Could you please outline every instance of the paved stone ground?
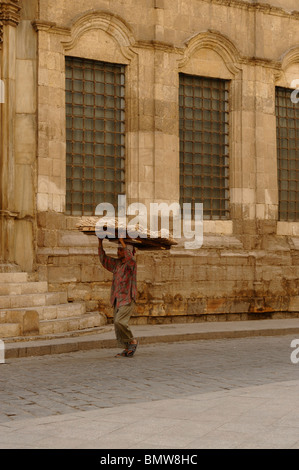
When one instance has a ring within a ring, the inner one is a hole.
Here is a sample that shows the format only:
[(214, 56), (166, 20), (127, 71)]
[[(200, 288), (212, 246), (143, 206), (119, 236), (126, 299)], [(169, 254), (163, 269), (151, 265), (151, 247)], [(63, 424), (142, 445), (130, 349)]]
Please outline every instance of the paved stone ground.
[[(283, 336), (191, 341), (172, 343), (162, 343), (140, 346), (134, 358), (130, 359), (113, 357), (117, 350), (103, 349), (46, 356), (8, 359), (5, 364), (0, 364), (0, 448), (161, 448), (236, 448), (240, 447), (299, 448), (299, 364), (293, 364), (290, 360), (292, 335)], [(123, 431), (129, 423), (135, 432), (128, 434)]]

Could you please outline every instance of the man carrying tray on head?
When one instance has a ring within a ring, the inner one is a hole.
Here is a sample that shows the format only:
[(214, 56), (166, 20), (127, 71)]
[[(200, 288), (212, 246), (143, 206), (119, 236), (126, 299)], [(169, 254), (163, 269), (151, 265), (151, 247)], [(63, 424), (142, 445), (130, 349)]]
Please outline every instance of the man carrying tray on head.
[(134, 247), (131, 245), (126, 245), (122, 238), (119, 239), (118, 252), (118, 259), (107, 256), (103, 248), (102, 239), (99, 238), (99, 246), (98, 250), (100, 261), (104, 268), (113, 273), (113, 278), (112, 283), (110, 300), (114, 310), (114, 325), (116, 337), (119, 345), (125, 348), (121, 353), (117, 354), (117, 357), (133, 357), (139, 342), (135, 339), (129, 326), (129, 321), (131, 316), (134, 311), (137, 292), (136, 276), (137, 272), (137, 265), (134, 256)]

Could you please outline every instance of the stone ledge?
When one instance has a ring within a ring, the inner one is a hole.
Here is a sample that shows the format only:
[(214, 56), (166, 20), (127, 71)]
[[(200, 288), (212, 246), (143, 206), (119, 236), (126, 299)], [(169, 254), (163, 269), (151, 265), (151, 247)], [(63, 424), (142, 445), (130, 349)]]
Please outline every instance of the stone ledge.
[[(194, 341), (205, 340), (240, 338), (259, 336), (299, 335), (299, 318), (294, 319), (272, 320), (233, 321), (229, 322), (214, 322), (183, 324), (157, 325), (142, 325), (134, 327), (134, 334), (139, 340), (141, 345), (152, 344), (163, 342)], [(5, 341), (5, 357), (6, 359), (64, 353), (95, 349), (117, 348), (117, 344), (115, 338), (113, 328), (105, 327), (102, 332), (80, 337), (57, 338), (13, 343)]]

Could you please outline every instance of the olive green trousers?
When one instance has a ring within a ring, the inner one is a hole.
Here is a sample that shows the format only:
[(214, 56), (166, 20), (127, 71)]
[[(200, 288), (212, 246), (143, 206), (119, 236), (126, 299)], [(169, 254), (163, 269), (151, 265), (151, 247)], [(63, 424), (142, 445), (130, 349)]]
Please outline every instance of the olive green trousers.
[(128, 345), (134, 338), (133, 334), (129, 326), (129, 321), (131, 316), (134, 312), (135, 308), (135, 302), (133, 301), (129, 304), (118, 307), (114, 306), (114, 326), (116, 338), (119, 346), (126, 348)]

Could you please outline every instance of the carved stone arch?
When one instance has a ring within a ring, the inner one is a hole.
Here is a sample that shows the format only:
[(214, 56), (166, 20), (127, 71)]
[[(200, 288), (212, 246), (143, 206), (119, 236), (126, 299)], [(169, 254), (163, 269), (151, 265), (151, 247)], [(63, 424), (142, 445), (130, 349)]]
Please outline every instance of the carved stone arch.
[(123, 56), (130, 61), (135, 54), (131, 47), (135, 44), (135, 39), (131, 30), (124, 20), (110, 13), (98, 11), (89, 11), (83, 15), (74, 19), (70, 26), (70, 32), (71, 40), (62, 43), (66, 52), (75, 48), (83, 35), (88, 32), (94, 30), (99, 30), (106, 33), (115, 40), (119, 47)]
[(283, 86), (289, 88), (294, 88), (298, 87), (299, 79), (299, 47), (294, 47), (283, 54), (280, 59), (281, 63), (281, 70), (277, 73), (275, 77), (277, 85)]
[(237, 75), (241, 71), (240, 60), (240, 55), (234, 44), (227, 38), (223, 35), (215, 31), (206, 31), (195, 35), (185, 43), (186, 45), (184, 56), (179, 62), (179, 69), (185, 67), (189, 60), (201, 49), (208, 49), (217, 53), (221, 57), (229, 72), (233, 75)]
[(294, 64), (299, 64), (299, 47), (295, 47), (285, 53), (281, 58), (282, 64), (282, 69), (286, 69), (290, 66)]

